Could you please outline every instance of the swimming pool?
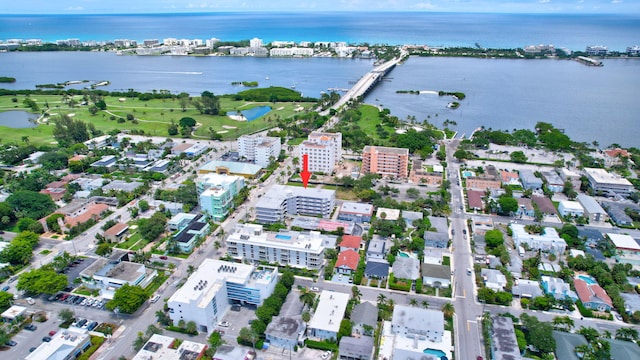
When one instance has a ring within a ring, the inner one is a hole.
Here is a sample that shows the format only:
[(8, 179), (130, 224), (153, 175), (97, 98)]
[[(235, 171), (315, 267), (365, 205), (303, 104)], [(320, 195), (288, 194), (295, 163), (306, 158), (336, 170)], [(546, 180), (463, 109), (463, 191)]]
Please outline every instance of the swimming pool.
[(399, 252), (399, 257), (409, 258), (410, 256), (410, 255), (404, 252)]
[(462, 176), (465, 178), (471, 177), (475, 175), (472, 171), (468, 171), (464, 170), (466, 171), (462, 171)]
[(578, 278), (586, 282), (587, 284), (592, 285), (597, 284), (597, 282), (592, 277), (585, 275), (578, 275)]
[(275, 237), (276, 239), (283, 240), (291, 240), (291, 236), (290, 235), (276, 234)]
[(246, 121), (251, 121), (263, 116), (271, 111), (273, 109), (269, 106), (260, 106), (249, 109), (241, 111), (242, 115), (248, 120)]
[(448, 360), (448, 359), (445, 353), (441, 350), (429, 348), (423, 350), (423, 353), (426, 354), (430, 355), (434, 355), (440, 358), (440, 360)]

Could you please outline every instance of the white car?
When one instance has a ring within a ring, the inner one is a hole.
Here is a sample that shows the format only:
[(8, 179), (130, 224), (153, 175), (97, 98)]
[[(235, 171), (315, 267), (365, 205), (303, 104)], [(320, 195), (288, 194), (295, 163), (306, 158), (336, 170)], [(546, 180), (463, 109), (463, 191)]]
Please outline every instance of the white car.
[(153, 296), (150, 300), (151, 303), (154, 303), (158, 301), (160, 297), (161, 296), (157, 294)]
[(314, 292), (318, 292), (321, 290), (317, 287), (312, 287), (311, 286), (310, 291)]
[(26, 298), (26, 302), (30, 305), (34, 305), (35, 303), (34, 299), (30, 298), (32, 297), (27, 297), (29, 298)]
[(223, 322), (219, 322), (218, 325), (218, 326), (223, 327), (229, 327), (230, 325), (231, 324), (227, 321), (221, 321)]
[(330, 358), (332, 353), (330, 352), (332, 351), (327, 351), (323, 353), (321, 357), (323, 359), (328, 359)]

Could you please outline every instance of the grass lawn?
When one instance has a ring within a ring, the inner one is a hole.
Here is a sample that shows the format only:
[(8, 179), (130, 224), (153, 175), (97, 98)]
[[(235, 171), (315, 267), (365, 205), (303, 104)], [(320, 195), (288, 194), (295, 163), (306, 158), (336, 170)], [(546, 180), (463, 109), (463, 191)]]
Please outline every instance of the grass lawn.
[[(296, 113), (295, 108), (301, 106), (308, 110), (314, 103), (262, 103), (242, 101), (238, 101), (228, 97), (220, 97), (220, 103), (223, 111), (233, 113), (239, 110), (246, 110), (257, 106), (270, 105), (273, 110), (261, 118), (249, 122), (237, 121), (225, 116), (218, 116), (202, 115), (193, 107), (187, 107), (183, 113), (179, 100), (163, 99), (157, 99), (146, 101), (141, 101), (136, 98), (127, 98), (123, 102), (116, 97), (109, 96), (104, 98), (108, 108), (94, 115), (90, 113), (87, 106), (79, 106), (72, 108), (62, 102), (62, 97), (57, 95), (34, 95), (29, 98), (35, 101), (42, 110), (46, 110), (49, 104), (49, 117), (44, 119), (53, 122), (58, 115), (66, 114), (89, 123), (93, 123), (96, 128), (106, 133), (113, 129), (128, 130), (143, 130), (145, 134), (156, 136), (168, 136), (167, 128), (173, 122), (178, 123), (182, 117), (191, 117), (201, 124), (195, 131), (195, 136), (210, 139), (209, 127), (220, 133), (226, 139), (234, 139), (242, 135), (274, 127), (276, 118), (287, 118), (292, 116)], [(50, 144), (54, 142), (52, 125), (41, 124), (33, 128), (16, 129), (0, 126), (0, 132), (5, 143), (11, 142), (20, 143), (23, 136), (29, 136), (29, 142), (37, 145)], [(19, 95), (16, 103), (11, 102), (12, 96), (0, 96), (0, 111), (17, 110), (29, 110), (21, 103), (27, 98), (23, 95)], [(137, 124), (132, 121), (118, 122), (118, 118), (125, 118), (129, 113), (136, 118)], [(82, 96), (75, 96), (78, 102), (82, 101)]]
[(169, 277), (170, 276), (165, 273), (165, 271), (158, 271), (158, 275), (153, 279), (152, 283), (147, 286), (145, 290), (146, 290), (149, 295), (153, 294)]
[(46, 249), (44, 250), (43, 250), (39, 253), (42, 255), (47, 255), (51, 253), (53, 251)]
[[(374, 139), (378, 140), (387, 141), (384, 139), (380, 139), (376, 129), (376, 125), (381, 124), (378, 108), (374, 106), (370, 105), (363, 105), (359, 107), (361, 114), (361, 119), (357, 122), (360, 127), (363, 131)], [(395, 128), (386, 125), (382, 125), (384, 130), (386, 130), (389, 134), (393, 134), (395, 132)]]
[(343, 200), (358, 200), (358, 198), (353, 190), (354, 189), (346, 189), (342, 187), (336, 189), (336, 198)]
[(134, 245), (140, 240), (141, 240), (141, 236), (138, 232), (135, 233), (129, 237), (129, 239), (124, 242), (120, 243), (115, 246), (118, 248), (124, 249), (128, 249), (130, 248)]

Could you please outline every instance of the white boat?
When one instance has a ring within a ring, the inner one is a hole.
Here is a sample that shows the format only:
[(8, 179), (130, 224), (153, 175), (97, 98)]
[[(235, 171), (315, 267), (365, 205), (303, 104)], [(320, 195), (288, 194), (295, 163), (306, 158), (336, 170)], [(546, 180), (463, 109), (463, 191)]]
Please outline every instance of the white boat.
[(270, 79), (268, 75), (267, 77), (266, 75), (265, 80), (269, 80)]

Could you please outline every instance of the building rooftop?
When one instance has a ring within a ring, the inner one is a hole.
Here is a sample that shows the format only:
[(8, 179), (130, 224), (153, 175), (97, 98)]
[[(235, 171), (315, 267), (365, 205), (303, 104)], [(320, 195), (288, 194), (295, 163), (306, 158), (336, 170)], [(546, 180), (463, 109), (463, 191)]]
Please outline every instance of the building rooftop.
[(50, 360), (71, 358), (71, 357), (78, 346), (87, 341), (88, 341), (89, 335), (85, 330), (78, 330), (62, 329), (58, 333), (53, 336), (50, 342), (44, 342), (25, 358), (28, 360), (38, 360), (45, 359)]
[(359, 253), (353, 250), (346, 250), (339, 253), (335, 265), (336, 268), (342, 267), (346, 267), (354, 271), (356, 270), (360, 259)]
[(547, 214), (557, 214), (557, 211), (553, 203), (549, 198), (542, 196), (532, 196), (531, 198), (533, 202), (537, 205), (540, 211)]
[(352, 356), (358, 356), (358, 358), (366, 359), (370, 358), (373, 351), (374, 345), (373, 338), (368, 336), (354, 337), (349, 336), (341, 338), (339, 346), (339, 354), (349, 354)]
[(377, 306), (368, 301), (363, 301), (363, 302), (354, 306), (351, 315), (350, 319), (353, 324), (365, 324), (374, 327), (377, 323), (378, 311)]
[(343, 320), (345, 311), (350, 297), (350, 295), (348, 294), (324, 290), (320, 293), (318, 305), (315, 312), (309, 324), (309, 328), (318, 329), (337, 333), (339, 330), (341, 321)]
[(107, 236), (117, 236), (128, 229), (129, 228), (128, 224), (124, 223), (117, 223), (105, 231), (104, 235)]
[(244, 242), (250, 242), (257, 245), (270, 246), (276, 245), (280, 248), (298, 251), (302, 249), (306, 249), (310, 252), (320, 252), (323, 248), (323, 239), (326, 237), (317, 231), (312, 231), (305, 233), (295, 231), (283, 230), (276, 232), (270, 232), (264, 231), (262, 225), (252, 224), (238, 224), (228, 238), (227, 241)]
[(441, 279), (451, 279), (451, 270), (450, 266), (446, 265), (430, 264), (424, 263), (421, 265), (422, 275), (424, 276)]
[(591, 177), (595, 182), (600, 183), (612, 184), (619, 185), (632, 186), (631, 182), (626, 179), (615, 174), (610, 173), (603, 169), (599, 168), (585, 168), (584, 171), (587, 176)]
[(371, 216), (373, 213), (373, 205), (364, 203), (348, 202), (343, 202), (340, 208), (340, 213), (359, 214)]
[(582, 205), (585, 211), (591, 214), (598, 213), (604, 214), (606, 212), (598, 203), (594, 198), (588, 195), (584, 194), (579, 194), (577, 197), (577, 201)]
[(579, 211), (583, 211), (583, 209), (582, 205), (578, 202), (577, 201), (561, 200), (560, 203), (563, 207), (565, 211), (572, 211), (570, 212)]
[(387, 260), (379, 259), (372, 259), (367, 261), (365, 269), (365, 274), (368, 276), (374, 276), (380, 278), (384, 278), (388, 277), (389, 273), (389, 268), (390, 266)]
[(101, 188), (105, 191), (115, 190), (118, 191), (132, 192), (138, 188), (139, 187), (143, 185), (143, 183), (141, 182), (134, 181), (128, 182), (121, 180), (115, 180), (110, 183), (106, 185)]
[(275, 316), (272, 320), (268, 325), (266, 329), (265, 334), (279, 338), (284, 339), (289, 339), (294, 340), (298, 338), (298, 335), (304, 325), (303, 321), (301, 320), (301, 316), (288, 317), (282, 316)]
[(362, 241), (362, 236), (344, 235), (342, 238), (342, 240), (338, 246), (343, 247), (355, 249), (360, 249), (360, 248)]
[(640, 245), (634, 238), (629, 235), (612, 233), (606, 233), (607, 236), (611, 241), (617, 249), (622, 249), (634, 251), (640, 251)]
[(515, 360), (522, 359), (516, 338), (512, 319), (508, 317), (497, 316), (492, 318), (492, 323), (493, 351), (494, 359), (509, 360)]
[[(291, 223), (291, 227), (298, 227), (307, 230), (318, 230), (331, 232), (336, 231), (341, 227), (343, 228), (343, 234), (353, 234), (355, 227), (355, 223), (351, 221), (344, 221), (336, 220), (305, 216), (296, 216)], [(335, 244), (335, 238), (334, 241)]]
[(420, 263), (418, 259), (411, 257), (405, 257), (397, 256), (393, 264), (393, 271), (395, 278), (400, 279), (405, 279), (416, 280), (420, 275)]
[(365, 146), (362, 153), (366, 153), (370, 152), (375, 151), (379, 153), (393, 154), (398, 155), (403, 155), (408, 156), (409, 152), (409, 150), (405, 148), (384, 147), (378, 146)]
[(392, 318), (392, 323), (394, 327), (405, 327), (410, 331), (413, 329), (429, 329), (438, 332), (444, 332), (444, 314), (440, 311), (407, 306), (403, 305), (395, 305)]
[(578, 296), (583, 303), (595, 301), (602, 302), (610, 306), (614, 305), (613, 304), (611, 299), (604, 289), (597, 283), (593, 284), (587, 284), (583, 279), (579, 278), (574, 278), (573, 282)]
[(185, 340), (177, 348), (171, 348), (174, 344), (176, 339), (171, 337), (158, 334), (153, 334), (151, 337), (143, 347), (132, 360), (147, 360), (151, 359), (174, 360), (195, 360), (200, 358), (203, 353), (207, 348), (207, 345)]
[(199, 173), (222, 172), (232, 174), (239, 174), (252, 177), (259, 173), (262, 169), (262, 166), (250, 163), (244, 162), (222, 161), (218, 161), (217, 160), (208, 162), (199, 168)]
[(555, 353), (557, 359), (568, 360), (580, 360), (574, 350), (576, 346), (589, 344), (588, 343), (584, 336), (579, 334), (563, 332), (554, 330), (552, 335), (556, 342), (556, 346)]
[(287, 199), (297, 197), (315, 198), (328, 199), (335, 198), (335, 190), (322, 189), (318, 188), (307, 188), (295, 186), (278, 185), (274, 185), (269, 192), (264, 195), (256, 204), (256, 208), (280, 208), (281, 204)]

